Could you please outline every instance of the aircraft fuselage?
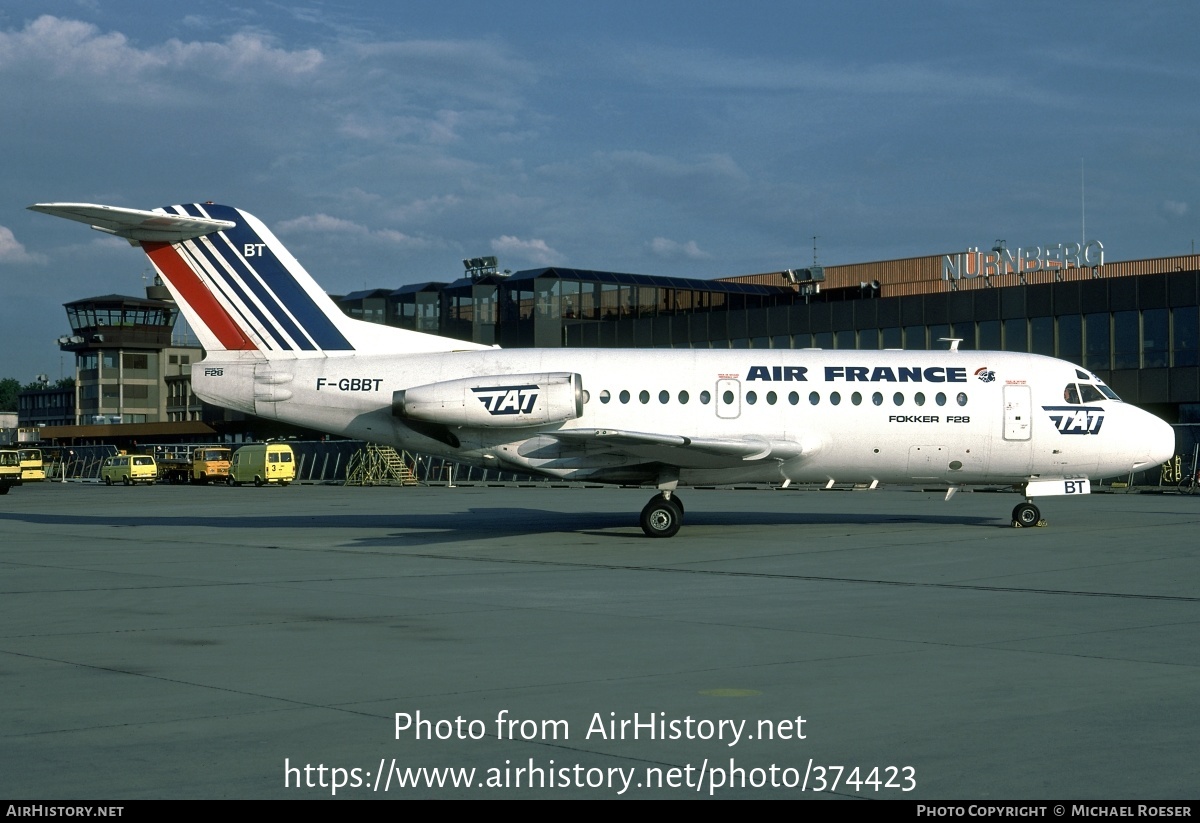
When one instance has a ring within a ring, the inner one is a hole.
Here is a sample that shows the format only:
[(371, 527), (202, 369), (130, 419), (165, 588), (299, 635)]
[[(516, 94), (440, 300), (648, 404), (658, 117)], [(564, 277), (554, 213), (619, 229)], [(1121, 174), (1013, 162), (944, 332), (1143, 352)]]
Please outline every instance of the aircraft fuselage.
[[(247, 354), (220, 353), (193, 367), (193, 387), (202, 399), (251, 413), (482, 466), (526, 471), (567, 479), (654, 483), (668, 452), (679, 469), (678, 485), (757, 481), (858, 482), (1021, 483), (1038, 477), (1093, 478), (1125, 474), (1155, 459), (1144, 440), (1127, 434), (1165, 423), (1138, 409), (1106, 396), (1097, 402), (1067, 402), (1064, 387), (1099, 382), (1069, 363), (1035, 355), (968, 351), (692, 350), (491, 350), (391, 356), (364, 353), (266, 360)], [(690, 440), (761, 436), (766, 442), (796, 444), (752, 459), (655, 443), (617, 453), (602, 448), (603, 435), (588, 443), (553, 436), (574, 430), (685, 433)], [(583, 391), (580, 416), (525, 426), (519, 419), (547, 400), (540, 386), (510, 376), (577, 374)], [(395, 392), (463, 380), (468, 390), (444, 402), (441, 418), (461, 407), (463, 423), (440, 428), (396, 414)]]

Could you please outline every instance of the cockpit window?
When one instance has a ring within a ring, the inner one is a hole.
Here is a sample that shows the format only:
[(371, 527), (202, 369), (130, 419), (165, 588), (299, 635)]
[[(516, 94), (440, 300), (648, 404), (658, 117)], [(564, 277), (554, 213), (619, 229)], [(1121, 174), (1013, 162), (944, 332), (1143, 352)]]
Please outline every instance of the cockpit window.
[(1107, 399), (1120, 401), (1120, 399), (1112, 390), (1102, 383), (1093, 384), (1089, 383), (1069, 383), (1064, 387), (1063, 398), (1065, 402), (1074, 404), (1102, 402)]

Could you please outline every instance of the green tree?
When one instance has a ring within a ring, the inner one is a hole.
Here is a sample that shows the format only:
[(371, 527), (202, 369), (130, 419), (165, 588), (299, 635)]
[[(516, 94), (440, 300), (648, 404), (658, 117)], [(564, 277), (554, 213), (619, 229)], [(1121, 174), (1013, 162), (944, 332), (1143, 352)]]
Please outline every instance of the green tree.
[(21, 388), (20, 382), (14, 378), (4, 378), (0, 380), (0, 411), (14, 411), (18, 409), (17, 396)]

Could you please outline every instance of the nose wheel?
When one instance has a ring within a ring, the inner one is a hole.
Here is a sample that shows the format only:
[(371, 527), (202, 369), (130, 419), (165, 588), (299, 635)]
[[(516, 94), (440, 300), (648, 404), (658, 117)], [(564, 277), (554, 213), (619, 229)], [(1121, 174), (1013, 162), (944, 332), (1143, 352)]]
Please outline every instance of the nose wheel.
[(1019, 528), (1042, 527), (1047, 525), (1046, 520), (1041, 517), (1041, 513), (1037, 506), (1027, 501), (1014, 507), (1012, 514), (1012, 527)]
[(679, 530), (682, 524), (683, 508), (677, 497), (667, 497), (661, 494), (653, 497), (641, 512), (640, 523), (644, 533), (649, 537), (662, 538), (668, 538), (674, 536)]

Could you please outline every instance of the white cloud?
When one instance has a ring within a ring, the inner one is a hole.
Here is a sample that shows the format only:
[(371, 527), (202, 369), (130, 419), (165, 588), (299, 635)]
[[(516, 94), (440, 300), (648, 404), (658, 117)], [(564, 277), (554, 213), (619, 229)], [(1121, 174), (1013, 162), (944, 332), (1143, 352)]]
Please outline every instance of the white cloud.
[(553, 266), (562, 265), (565, 261), (565, 256), (552, 248), (542, 239), (532, 239), (526, 240), (510, 235), (504, 235), (491, 241), (491, 249), (497, 256), (511, 255), (520, 259), (525, 259), (542, 266)]
[(938, 96), (962, 99), (981, 96), (1030, 99), (1043, 95), (1038, 89), (1025, 86), (996, 71), (965, 71), (917, 59), (904, 62), (868, 62), (808, 60), (791, 55), (731, 56), (718, 50), (656, 48), (632, 50), (625, 58), (624, 66), (634, 78), (646, 83), (674, 88), (729, 90), (745, 93), (815, 92), (854, 95), (895, 95), (924, 98)]
[(683, 243), (662, 237), (655, 237), (648, 245), (652, 254), (664, 258), (684, 258), (694, 260), (710, 259), (712, 255), (700, 249), (697, 243), (693, 239)]
[(46, 260), (45, 256), (28, 252), (20, 242), (16, 240), (15, 236), (9, 228), (0, 225), (0, 263), (29, 263), (44, 264)]
[(277, 229), (282, 233), (323, 232), (346, 233), (358, 235), (370, 234), (368, 228), (356, 223), (322, 213), (306, 215), (279, 223)]
[(460, 207), (463, 198), (453, 194), (443, 194), (413, 200), (393, 206), (388, 211), (388, 219), (399, 221), (423, 218), (441, 214), (448, 210)]
[(199, 71), (209, 78), (215, 75), (243, 81), (265, 73), (277, 76), (309, 75), (322, 64), (324, 57), (316, 48), (290, 51), (276, 47), (268, 36), (251, 32), (234, 33), (223, 42), (183, 41), (173, 38), (157, 46), (145, 49), (136, 48), (121, 32), (104, 33), (94, 24), (43, 15), (19, 31), (0, 32), (0, 68), (47, 66), (54, 75), (93, 78), (102, 80), (117, 79), (132, 86), (138, 75), (175, 69)]
[(412, 235), (393, 229), (382, 229), (373, 233), (373, 236), (405, 249), (422, 249), (445, 248), (445, 243), (434, 239)]
[(710, 154), (701, 156), (691, 161), (681, 160), (671, 156), (657, 155), (642, 151), (616, 151), (598, 155), (601, 161), (610, 164), (615, 170), (628, 172), (644, 176), (650, 175), (662, 180), (680, 181), (685, 180), (715, 180), (745, 182), (748, 176), (728, 154)]
[(444, 247), (444, 243), (433, 239), (412, 235), (393, 229), (371, 229), (358, 223), (321, 213), (307, 215), (281, 222), (277, 227), (280, 233), (297, 235), (308, 233), (324, 233), (346, 235), (378, 241), (408, 249), (424, 249)]
[(443, 145), (459, 142), (461, 127), (471, 125), (462, 111), (441, 110), (420, 116), (384, 116), (377, 112), (349, 114), (343, 119), (338, 129), (339, 133), (346, 137), (372, 141), (391, 142), (412, 136), (423, 142), (438, 145)]
[(1183, 217), (1187, 214), (1189, 207), (1187, 203), (1178, 201), (1169, 200), (1165, 200), (1161, 206), (1162, 211), (1170, 217)]

